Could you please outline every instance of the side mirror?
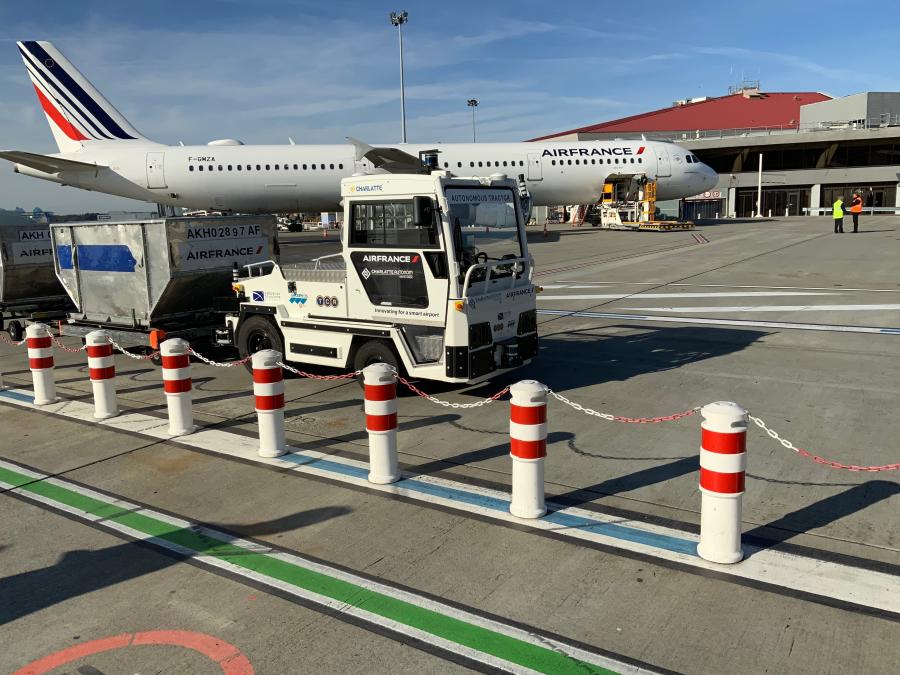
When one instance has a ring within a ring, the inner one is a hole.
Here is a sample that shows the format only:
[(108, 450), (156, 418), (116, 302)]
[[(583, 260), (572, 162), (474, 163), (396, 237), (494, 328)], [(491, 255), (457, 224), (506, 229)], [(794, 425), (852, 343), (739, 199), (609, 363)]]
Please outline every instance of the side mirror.
[(434, 216), (434, 202), (430, 197), (422, 196), (415, 196), (413, 199), (413, 224), (417, 227), (429, 227), (433, 224)]

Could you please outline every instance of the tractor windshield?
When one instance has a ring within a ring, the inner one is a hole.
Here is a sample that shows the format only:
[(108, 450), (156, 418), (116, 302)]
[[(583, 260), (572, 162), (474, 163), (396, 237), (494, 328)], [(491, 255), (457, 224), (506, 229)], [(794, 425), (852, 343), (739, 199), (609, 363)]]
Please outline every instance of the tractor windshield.
[(446, 196), (449, 208), (449, 216), (461, 269), (463, 273), (475, 263), (484, 263), (523, 256), (516, 210), (517, 195), (509, 187), (447, 187)]

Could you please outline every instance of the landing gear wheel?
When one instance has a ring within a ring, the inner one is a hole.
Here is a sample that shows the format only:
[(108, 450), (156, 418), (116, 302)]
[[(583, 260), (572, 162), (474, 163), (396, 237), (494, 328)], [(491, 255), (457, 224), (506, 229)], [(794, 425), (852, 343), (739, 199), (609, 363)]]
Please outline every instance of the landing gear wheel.
[[(241, 360), (259, 351), (270, 349), (280, 352), (285, 359), (284, 344), (280, 333), (274, 324), (268, 319), (258, 315), (249, 317), (240, 323), (236, 340)], [(247, 361), (244, 365), (248, 371), (252, 372), (252, 361)]]
[(8, 322), (7, 329), (9, 335), (12, 340), (16, 342), (20, 341), (23, 339), (25, 332), (24, 325), (19, 321), (13, 320)]
[[(377, 363), (385, 363), (392, 367), (394, 370), (399, 372), (399, 362), (397, 357), (390, 345), (386, 342), (378, 340), (371, 340), (359, 346), (354, 356), (353, 367), (355, 371), (360, 371), (370, 365)], [(361, 372), (357, 377), (357, 381), (361, 388), (364, 387), (364, 376)]]

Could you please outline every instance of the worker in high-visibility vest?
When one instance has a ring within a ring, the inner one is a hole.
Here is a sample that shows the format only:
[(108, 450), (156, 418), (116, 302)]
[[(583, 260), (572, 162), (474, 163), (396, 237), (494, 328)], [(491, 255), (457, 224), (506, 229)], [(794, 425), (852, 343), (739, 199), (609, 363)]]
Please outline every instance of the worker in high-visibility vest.
[(834, 233), (843, 233), (843, 197), (839, 196), (833, 204)]
[(858, 230), (859, 215), (861, 214), (863, 206), (863, 201), (859, 193), (854, 193), (850, 208), (849, 210), (852, 216), (853, 228), (855, 234)]

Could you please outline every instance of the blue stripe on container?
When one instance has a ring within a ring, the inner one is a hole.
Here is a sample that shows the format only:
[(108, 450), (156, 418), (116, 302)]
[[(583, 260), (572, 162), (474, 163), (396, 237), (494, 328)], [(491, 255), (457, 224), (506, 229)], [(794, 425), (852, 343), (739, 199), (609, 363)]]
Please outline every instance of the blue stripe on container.
[(129, 247), (124, 244), (79, 244), (76, 249), (77, 255), (77, 266), (79, 270), (86, 271), (109, 272), (134, 272), (137, 261), (132, 254)]
[(57, 245), (57, 258), (60, 269), (73, 269), (74, 265), (73, 264), (72, 247), (69, 245)]

